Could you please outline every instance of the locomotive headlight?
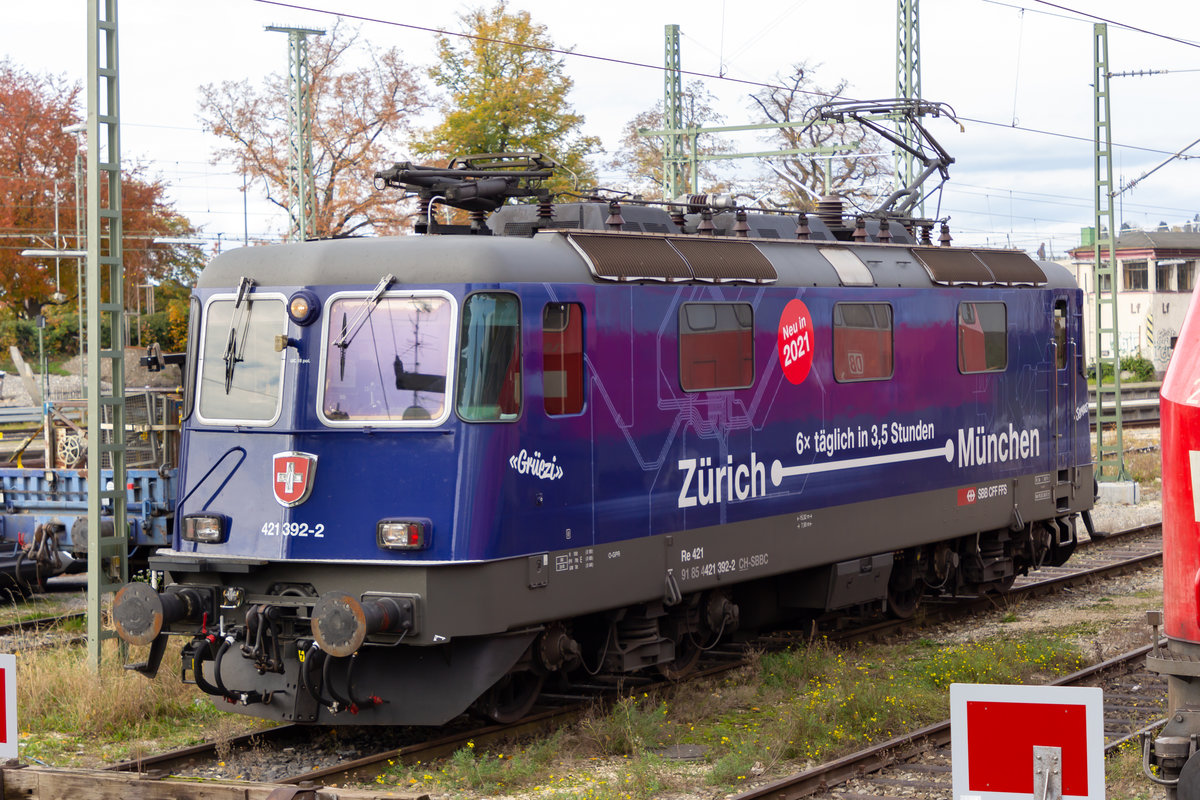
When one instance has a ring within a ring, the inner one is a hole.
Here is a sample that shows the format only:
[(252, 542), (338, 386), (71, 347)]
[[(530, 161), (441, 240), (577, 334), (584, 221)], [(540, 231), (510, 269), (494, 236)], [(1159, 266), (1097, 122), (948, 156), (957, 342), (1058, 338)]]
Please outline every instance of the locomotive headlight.
[(385, 549), (408, 550), (416, 550), (425, 549), (429, 546), (430, 540), (431, 524), (429, 520), (398, 520), (390, 519), (381, 521), (377, 524), (377, 541), (379, 546)]
[(183, 518), (181, 535), (184, 540), (202, 543), (215, 544), (226, 541), (228, 532), (228, 521), (224, 515), (213, 515), (190, 515)]
[(316, 320), (320, 309), (320, 301), (315, 294), (307, 290), (299, 290), (290, 297), (288, 303), (288, 315), (297, 325), (304, 326), (310, 324)]

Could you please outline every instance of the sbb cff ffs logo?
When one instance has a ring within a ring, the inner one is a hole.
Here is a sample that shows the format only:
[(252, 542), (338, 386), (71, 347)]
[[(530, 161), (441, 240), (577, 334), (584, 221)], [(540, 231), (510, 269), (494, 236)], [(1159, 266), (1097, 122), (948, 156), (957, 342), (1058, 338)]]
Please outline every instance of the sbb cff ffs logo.
[(971, 487), (958, 490), (958, 506), (974, 504), (978, 501), (986, 501), (995, 498), (1004, 497), (1009, 494), (1008, 486), (1005, 482), (977, 487)]

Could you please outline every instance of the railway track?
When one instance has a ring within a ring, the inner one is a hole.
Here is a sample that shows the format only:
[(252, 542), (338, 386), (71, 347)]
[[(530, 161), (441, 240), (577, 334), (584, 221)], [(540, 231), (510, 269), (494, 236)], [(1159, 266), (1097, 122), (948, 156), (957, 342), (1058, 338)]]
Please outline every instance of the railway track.
[[(1161, 389), (1161, 382), (1123, 382), (1121, 388), (1122, 426), (1155, 426), (1159, 424), (1159, 393)], [(1089, 387), (1089, 412), (1094, 421), (1096, 413), (1096, 393), (1094, 387)], [(1094, 431), (1095, 425), (1093, 421), (1092, 428)]]
[[(86, 614), (80, 611), (22, 620), (0, 624), (0, 647), (5, 652), (18, 652), (56, 646), (84, 644), (87, 638), (81, 633), (77, 634), (63, 631), (64, 627), (77, 622), (81, 624), (86, 621)], [(39, 636), (37, 640), (30, 640), (30, 636)]]
[[(811, 797), (821, 800), (880, 797), (894, 798), (898, 793), (911, 794), (916, 792), (935, 797), (951, 797), (950, 723), (948, 719), (805, 771), (737, 795), (736, 800), (794, 800)], [(1104, 692), (1105, 754), (1165, 722), (1160, 716), (1167, 685), (1160, 675), (1144, 671), (1145, 657), (1152, 647), (1147, 645), (1054, 681), (1055, 686), (1101, 686)]]
[(11, 623), (0, 624), (0, 637), (16, 635), (22, 633), (33, 633), (51, 630), (76, 621), (83, 622), (87, 615), (83, 612), (71, 612), (64, 614), (16, 621)]
[[(631, 689), (650, 692), (665, 688), (667, 684), (636, 677), (574, 688), (568, 693), (543, 695), (536, 712), (511, 725), (479, 725), (464, 721), (438, 729), (431, 740), (428, 729), (399, 728), (391, 729), (345, 727), (322, 729), (293, 725), (282, 725), (217, 743), (209, 743), (108, 766), (111, 771), (255, 779), (290, 785), (311, 782), (340, 785), (371, 780), (394, 763), (424, 763), (450, 755), (472, 741), (481, 748), (498, 741), (540, 733), (566, 725), (599, 703), (615, 699)], [(1071, 562), (1074, 566), (1042, 571), (1044, 576), (1019, 579), (1003, 602), (1041, 596), (1128, 572), (1161, 560), (1161, 547), (1156, 538), (1162, 527), (1156, 524), (1131, 529), (1080, 550)], [(998, 603), (994, 597), (988, 596), (952, 603), (933, 603), (918, 619), (881, 621), (831, 634), (842, 641), (896, 635), (906, 627), (975, 614)], [(711, 677), (743, 665), (743, 650), (732, 648), (713, 652), (695, 677)], [(812, 634), (775, 634), (754, 644), (760, 648), (785, 647)], [(225, 767), (213, 767), (220, 760)]]

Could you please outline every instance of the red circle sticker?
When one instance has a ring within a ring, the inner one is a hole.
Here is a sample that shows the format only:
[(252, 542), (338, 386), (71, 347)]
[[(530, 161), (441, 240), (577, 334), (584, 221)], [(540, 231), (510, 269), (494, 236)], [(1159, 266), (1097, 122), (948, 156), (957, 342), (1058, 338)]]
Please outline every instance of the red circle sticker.
[(778, 333), (778, 351), (784, 374), (790, 382), (797, 385), (803, 382), (809, 373), (813, 359), (814, 333), (811, 315), (804, 302), (798, 299), (793, 299), (785, 307), (780, 319)]

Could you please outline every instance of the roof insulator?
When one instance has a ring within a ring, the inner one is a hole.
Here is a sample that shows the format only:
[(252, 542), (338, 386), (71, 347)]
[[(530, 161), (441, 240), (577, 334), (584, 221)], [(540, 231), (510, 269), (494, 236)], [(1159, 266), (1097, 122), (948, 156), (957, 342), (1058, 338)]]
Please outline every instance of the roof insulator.
[(798, 220), (795, 234), (797, 239), (801, 240), (805, 240), (809, 239), (811, 232), (810, 228), (808, 224), (807, 215), (805, 212), (800, 212), (798, 216)]
[(684, 231), (686, 224), (686, 218), (681, 206), (671, 206), (671, 220), (676, 225), (680, 232)]
[(889, 220), (885, 219), (881, 219), (879, 222), (879, 229), (876, 238), (877, 242), (883, 243), (887, 243), (891, 241), (890, 224)]
[(697, 228), (697, 233), (701, 235), (714, 235), (715, 226), (712, 220), (712, 212), (710, 208), (705, 208), (701, 210), (701, 220)]
[(865, 225), (865, 219), (861, 216), (856, 216), (855, 227), (852, 236), (853, 240), (858, 243), (864, 243), (868, 237)]
[(620, 231), (625, 223), (621, 215), (620, 206), (617, 200), (611, 200), (609, 203), (609, 216), (606, 220), (606, 225), (611, 229), (615, 231)]
[(747, 215), (745, 210), (738, 208), (735, 213), (735, 223), (732, 230), (736, 237), (745, 238), (749, 237), (750, 228), (747, 221)]
[(940, 227), (939, 246), (946, 247), (951, 246), (952, 239), (950, 233), (950, 229), (948, 223), (943, 222)]
[(928, 225), (922, 225), (920, 229), (921, 231), (921, 244), (924, 246), (932, 246), (932, 224)]

